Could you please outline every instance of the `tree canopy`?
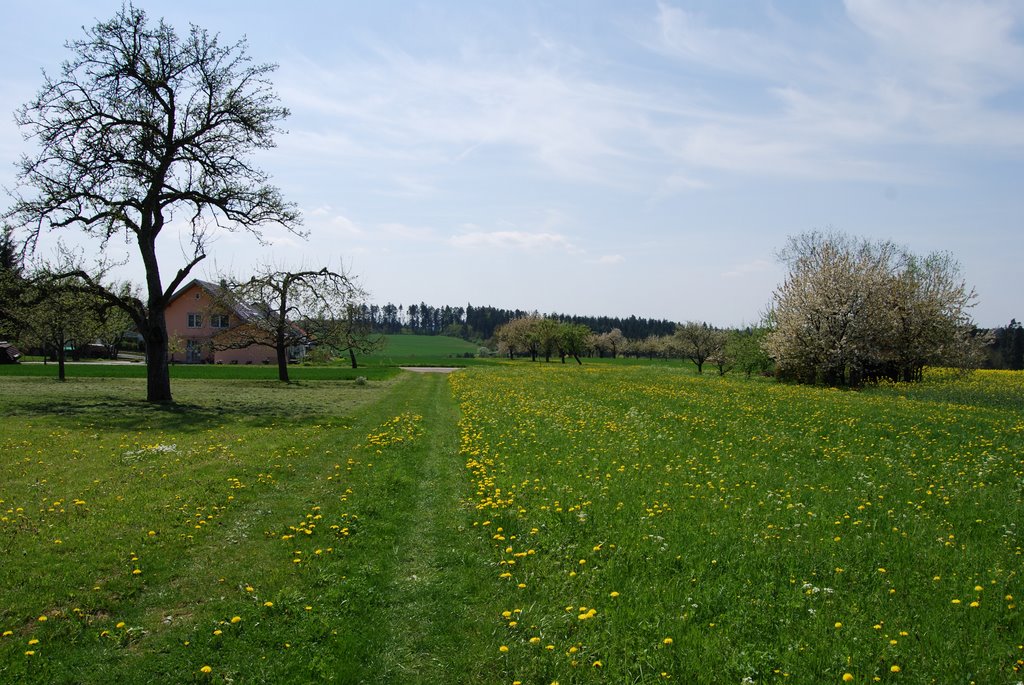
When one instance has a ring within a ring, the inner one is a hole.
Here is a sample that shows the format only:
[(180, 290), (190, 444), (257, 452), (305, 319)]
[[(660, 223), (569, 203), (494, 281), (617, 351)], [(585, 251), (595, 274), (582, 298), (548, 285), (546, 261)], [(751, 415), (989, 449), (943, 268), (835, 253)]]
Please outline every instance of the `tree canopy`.
[(920, 257), (890, 242), (873, 242), (836, 233), (810, 232), (792, 238), (780, 255), (791, 271), (775, 291), (770, 319), (773, 326), (764, 343), (781, 376), (803, 381), (839, 385), (858, 385), (864, 381), (883, 378), (908, 381), (919, 379), (925, 364), (969, 365), (973, 362), (972, 323), (968, 314), (976, 296), (961, 279), (959, 265), (945, 252)]

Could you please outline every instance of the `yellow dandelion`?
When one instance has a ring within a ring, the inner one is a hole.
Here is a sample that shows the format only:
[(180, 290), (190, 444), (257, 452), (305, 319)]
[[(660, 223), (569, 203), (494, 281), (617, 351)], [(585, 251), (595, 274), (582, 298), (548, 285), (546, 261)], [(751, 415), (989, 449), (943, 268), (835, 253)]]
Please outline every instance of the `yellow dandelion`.
[(894, 664), (890, 667), (890, 671), (893, 673), (898, 673), (901, 671), (901, 667), (898, 665)]
[(271, 601), (265, 601), (264, 604), (265, 607), (269, 608), (274, 606), (273, 602)]
[(212, 672), (212, 668), (208, 665), (204, 665), (199, 669), (203, 674), (208, 674)]
[(845, 682), (851, 682), (854, 680), (854, 676), (850, 673), (844, 673), (841, 679)]
[(240, 616), (235, 616), (230, 619), (231, 624), (236, 624), (240, 622), (242, 620)]
[(507, 653), (509, 651), (509, 647), (506, 645), (501, 645), (499, 648), (499, 652), (503, 653)]
[(669, 645), (673, 644), (673, 640), (671, 637), (667, 637), (663, 639), (663, 644), (665, 645)]

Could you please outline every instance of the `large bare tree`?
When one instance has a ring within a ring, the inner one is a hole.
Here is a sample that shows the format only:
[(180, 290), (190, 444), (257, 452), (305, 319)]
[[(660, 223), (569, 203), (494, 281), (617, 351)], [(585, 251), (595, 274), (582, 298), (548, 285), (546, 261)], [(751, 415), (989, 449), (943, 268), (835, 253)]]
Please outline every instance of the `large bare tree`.
[[(252, 63), (245, 40), (225, 45), (218, 36), (193, 25), (183, 37), (163, 21), (151, 25), (143, 11), (128, 4), (111, 19), (85, 30), (85, 38), (67, 43), (72, 55), (56, 76), (45, 75), (39, 95), (16, 112), (16, 121), (39, 148), (37, 155), (22, 157), (14, 205), (5, 216), (27, 230), (26, 240), (33, 249), (43, 231), (75, 227), (98, 241), (101, 252), (111, 238), (122, 233), (137, 246), (146, 278), (143, 297), (127, 297), (104, 288), (83, 269), (75, 274), (104, 298), (129, 313), (146, 343), (148, 367), (147, 399), (154, 402), (171, 401), (165, 309), (175, 291), (207, 253), (209, 237), (218, 229), (258, 231), (265, 224), (276, 223), (296, 232), (301, 217), (249, 158), (254, 151), (272, 147), (279, 124), (289, 113), (280, 103), (269, 79), (275, 65)], [(164, 283), (158, 260), (158, 240), (174, 219), (190, 238), (186, 263)]]

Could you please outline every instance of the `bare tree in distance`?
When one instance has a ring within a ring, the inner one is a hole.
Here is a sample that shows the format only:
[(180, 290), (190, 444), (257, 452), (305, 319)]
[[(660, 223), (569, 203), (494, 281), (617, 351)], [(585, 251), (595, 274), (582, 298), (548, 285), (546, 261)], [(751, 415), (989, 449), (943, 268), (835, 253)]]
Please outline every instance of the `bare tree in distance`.
[(244, 323), (223, 333), (214, 340), (215, 349), (234, 349), (257, 345), (265, 345), (275, 349), (280, 382), (289, 382), (288, 365), (288, 350), (293, 347), (317, 342), (318, 337), (324, 345), (340, 349), (340, 336), (347, 332), (346, 322), (352, 305), (365, 300), (365, 293), (348, 274), (327, 269), (290, 271), (267, 265), (260, 268), (255, 275), (245, 280), (221, 279), (218, 305), (246, 313)]
[[(330, 311), (330, 318), (318, 318), (304, 321), (304, 325), (315, 345), (339, 353), (348, 355), (351, 369), (358, 368), (357, 354), (366, 354), (384, 348), (387, 339), (382, 335), (374, 332), (372, 322), (366, 314), (362, 302), (354, 299), (346, 305), (343, 318), (337, 318), (338, 312)], [(362, 291), (353, 293), (353, 298), (358, 297), (362, 300)]]
[[(273, 147), (279, 123), (289, 114), (280, 103), (269, 79), (276, 66), (251, 62), (245, 40), (225, 45), (218, 36), (193, 25), (183, 37), (161, 20), (152, 26), (143, 11), (128, 3), (112, 19), (85, 30), (85, 37), (65, 44), (72, 54), (55, 78), (44, 74), (44, 83), (36, 98), (17, 110), (16, 121), (39, 148), (38, 154), (21, 158), (14, 205), (4, 216), (27, 231), (26, 244), (34, 250), (42, 232), (75, 227), (98, 242), (100, 252), (121, 232), (136, 245), (145, 271), (144, 297), (127, 296), (108, 289), (85, 268), (69, 272), (105, 300), (127, 312), (145, 341), (147, 356), (147, 399), (152, 402), (172, 401), (168, 369), (168, 338), (164, 312), (171, 297), (196, 265), (206, 257), (211, 235), (220, 229), (250, 231), (259, 238), (259, 228), (273, 222), (297, 233), (301, 215), (248, 157), (252, 152)], [(188, 227), (186, 263), (164, 283), (157, 255), (158, 238), (174, 220)]]
[(679, 327), (674, 335), (679, 351), (696, 365), (698, 374), (703, 374), (703, 366), (706, 361), (721, 354), (727, 339), (725, 332), (714, 328), (705, 323), (701, 323), (690, 321)]

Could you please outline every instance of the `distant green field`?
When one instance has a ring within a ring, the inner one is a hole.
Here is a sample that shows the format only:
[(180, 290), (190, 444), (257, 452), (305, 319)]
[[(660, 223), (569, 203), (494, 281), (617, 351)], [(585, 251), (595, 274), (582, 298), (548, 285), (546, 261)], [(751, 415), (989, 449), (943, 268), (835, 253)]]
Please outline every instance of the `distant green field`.
[(450, 361), (457, 358), (464, 361), (476, 354), (479, 348), (477, 344), (457, 338), (446, 336), (388, 335), (383, 349), (364, 357), (372, 364), (436, 363), (444, 360)]

